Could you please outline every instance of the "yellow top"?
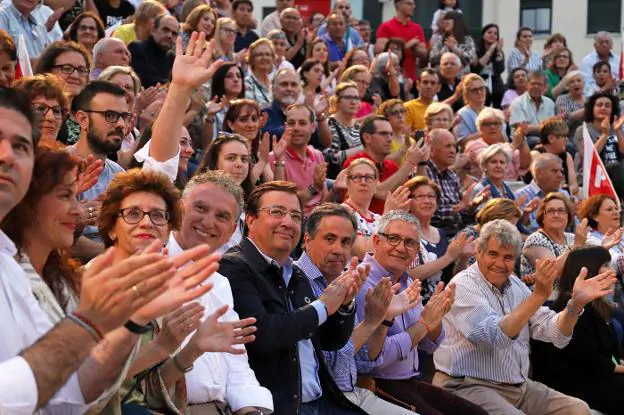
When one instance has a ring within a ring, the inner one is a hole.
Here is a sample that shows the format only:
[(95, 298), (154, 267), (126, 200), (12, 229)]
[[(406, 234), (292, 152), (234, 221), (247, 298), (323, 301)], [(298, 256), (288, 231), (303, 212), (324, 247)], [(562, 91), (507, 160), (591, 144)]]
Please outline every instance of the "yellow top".
[[(392, 154), (393, 154), (401, 150), (404, 146), (404, 144), (397, 141), (393, 138), (392, 142), (391, 153)], [(404, 153), (402, 157), (399, 159), (394, 161), (400, 166), (403, 163), (405, 159), (406, 153)], [(415, 143), (414, 139), (408, 136), (405, 136), (405, 139), (409, 139), (409, 143), (408, 148)]]
[(137, 38), (135, 28), (135, 23), (130, 23), (128, 24), (124, 24), (120, 26), (113, 32), (112, 36), (121, 40), (127, 45), (134, 41), (137, 41)]
[(421, 130), (425, 130), (425, 120), (424, 115), (427, 108), (429, 104), (426, 104), (421, 101), (419, 97), (418, 99), (411, 100), (404, 104), (404, 107), (406, 111), (406, 122), (410, 127), (412, 131)]

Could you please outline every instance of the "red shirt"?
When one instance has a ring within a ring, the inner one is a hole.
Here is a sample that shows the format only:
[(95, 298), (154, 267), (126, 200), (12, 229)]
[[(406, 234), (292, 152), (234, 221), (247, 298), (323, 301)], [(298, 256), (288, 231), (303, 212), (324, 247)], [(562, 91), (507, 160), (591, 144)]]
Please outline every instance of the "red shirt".
[[(381, 163), (377, 163), (371, 156), (364, 152), (361, 152), (348, 157), (343, 164), (343, 169), (346, 169), (353, 160), (360, 158), (366, 158), (374, 162), (380, 174), (380, 182), (383, 182), (399, 170), (399, 167), (397, 163), (391, 160), (384, 159)], [(384, 210), (385, 200), (374, 197), (369, 208), (371, 212), (382, 215)]]
[[(395, 16), (393, 18), (381, 24), (377, 31), (376, 39), (384, 38), (388, 39), (396, 37), (397, 38), (401, 38), (408, 42), (414, 38), (418, 38), (422, 42), (426, 42), (425, 34), (422, 26), (410, 20), (407, 21), (406, 24), (401, 23)], [(404, 66), (405, 76), (415, 80), (417, 76), (416, 71), (416, 56), (414, 53), (413, 49), (406, 49), (405, 52)]]

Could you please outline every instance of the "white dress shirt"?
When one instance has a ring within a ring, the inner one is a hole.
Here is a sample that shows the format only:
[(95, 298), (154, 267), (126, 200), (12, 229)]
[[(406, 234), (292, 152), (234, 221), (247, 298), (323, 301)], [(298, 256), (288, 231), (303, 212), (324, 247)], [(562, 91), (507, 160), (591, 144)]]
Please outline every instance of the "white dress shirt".
[[(586, 89), (594, 92), (597, 88), (593, 74), (593, 66), (601, 60), (595, 50), (584, 57), (580, 65), (580, 69), (585, 78)], [(610, 52), (609, 57), (609, 64), (611, 68), (612, 79), (619, 80), (619, 73), (620, 57)]]
[[(227, 353), (205, 353), (193, 363), (193, 369), (186, 376), (187, 391), (189, 404), (199, 404), (214, 401), (226, 402), (234, 412), (244, 407), (258, 407), (266, 413), (273, 412), (273, 401), (271, 392), (260, 385), (249, 365), (247, 354), (236, 355)], [(239, 320), (238, 314), (234, 311), (232, 291), (228, 279), (218, 273), (214, 273), (208, 281), (213, 284), (213, 288), (197, 300), (205, 308), (204, 319), (224, 305), (229, 305), (228, 310), (221, 319), (225, 321), (234, 321)], [(167, 246), (170, 257), (184, 251), (175, 239), (172, 231)], [(193, 334), (186, 338), (182, 346), (188, 344)], [(238, 348), (245, 348), (239, 344)]]
[[(33, 344), (53, 327), (47, 316), (40, 307), (32, 293), (29, 283), (23, 271), (14, 258), (16, 251), (15, 244), (0, 230), (0, 353), (1, 373), (16, 368), (15, 374), (11, 372), (11, 387), (4, 387), (6, 374), (0, 375), (0, 405), (2, 414), (11, 414), (34, 413), (38, 399), (36, 386), (32, 385), (32, 370), (29, 377), (26, 369), (27, 363), (21, 359), (14, 359), (20, 352)], [(53, 414), (83, 414), (88, 408), (83, 397), (76, 372), (38, 413)]]

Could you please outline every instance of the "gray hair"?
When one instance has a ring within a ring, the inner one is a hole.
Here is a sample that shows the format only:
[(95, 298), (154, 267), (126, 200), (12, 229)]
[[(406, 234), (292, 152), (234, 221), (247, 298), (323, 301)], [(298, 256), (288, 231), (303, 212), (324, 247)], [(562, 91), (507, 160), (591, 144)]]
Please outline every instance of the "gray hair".
[(421, 224), (417, 217), (405, 211), (393, 210), (383, 215), (379, 221), (375, 233), (378, 235), (384, 233), (387, 227), (394, 221), (400, 220), (405, 222), (410, 223), (416, 226), (418, 230), (418, 239), (420, 239), (419, 237), (421, 229)]
[(512, 153), (506, 144), (502, 143), (497, 143), (486, 147), (479, 156), (479, 166), (484, 173), (485, 167), (489, 159), (493, 157), (498, 154), (503, 154), (507, 160), (507, 164), (511, 163), (512, 157)]
[(496, 119), (502, 123), (506, 122), (505, 121), (504, 113), (501, 110), (489, 107), (486, 107), (479, 113), (476, 119), (476, 127), (480, 130), (482, 122), (489, 119)]
[(539, 155), (534, 156), (530, 169), (534, 178), (536, 176), (536, 172), (545, 168), (549, 165), (556, 162), (560, 165), (562, 164), (562, 160), (556, 155), (549, 153), (537, 154)]
[(270, 31), (269, 31), (266, 37), (270, 40), (279, 39), (287, 40), (287, 38), (285, 34), (282, 30), (278, 29), (274, 29)]
[(105, 81), (111, 81), (113, 77), (119, 74), (123, 74), (128, 75), (132, 78), (134, 91), (135, 95), (139, 94), (141, 87), (141, 83), (139, 78), (135, 71), (131, 67), (127, 66), (109, 66), (101, 72), (97, 79)]
[(104, 37), (96, 42), (96, 43), (93, 47), (92, 53), (94, 66), (97, 67), (98, 59), (98, 55), (103, 52), (110, 43), (119, 42), (124, 43), (120, 39), (111, 37)]
[(595, 42), (602, 38), (606, 38), (612, 41), (612, 35), (608, 32), (604, 31), (600, 31), (596, 33), (594, 37), (594, 42)]
[(579, 70), (573, 70), (569, 72), (568, 72), (566, 76), (565, 75), (566, 81), (565, 87), (567, 88), (570, 80), (573, 78), (580, 77), (583, 81), (584, 82), (585, 81), (584, 74)]
[(239, 217), (243, 211), (244, 205), (243, 191), (240, 185), (238, 184), (230, 177), (222, 171), (218, 170), (209, 170), (194, 176), (189, 180), (184, 189), (182, 195), (182, 199), (187, 199), (190, 193), (196, 188), (201, 185), (209, 183), (221, 187), (226, 192), (230, 194), (235, 198), (237, 205), (237, 213), (236, 217)]
[(458, 55), (452, 52), (444, 52), (441, 57), (440, 62), (446, 58), (444, 57), (451, 57), (455, 60), (457, 65), (461, 67), (462, 66), (461, 59)]
[(344, 206), (336, 203), (322, 203), (315, 207), (308, 218), (305, 231), (311, 238), (315, 238), (317, 232), (320, 224), (323, 218), (333, 216), (341, 217), (349, 220), (353, 227), (353, 241), (355, 239), (358, 228), (357, 220), (353, 214)]
[(435, 128), (430, 131), (429, 132), (429, 136), (431, 140), (431, 144), (437, 144), (439, 139), (443, 136), (447, 137), (450, 136), (455, 140), (455, 137), (452, 132), (442, 128)]
[(289, 68), (282, 68), (277, 71), (273, 78), (272, 85), (274, 88), (276, 84), (278, 79), (279, 78), (283, 75), (287, 73), (290, 73), (294, 75), (299, 79), (300, 79), (300, 77), (298, 73), (293, 69)]
[(397, 55), (393, 53), (388, 51), (389, 52), (383, 52), (378, 55), (375, 67), (375, 74), (382, 76), (384, 75), (384, 71), (390, 57), (391, 56), (393, 60), (393, 63), (397, 63), (398, 65), (398, 57)]
[(499, 245), (505, 248), (512, 248), (515, 252), (516, 258), (520, 255), (522, 247), (522, 239), (520, 233), (517, 228), (505, 219), (496, 219), (482, 226), (477, 242), (479, 251), (483, 253), (486, 249), (490, 238), (494, 238)]

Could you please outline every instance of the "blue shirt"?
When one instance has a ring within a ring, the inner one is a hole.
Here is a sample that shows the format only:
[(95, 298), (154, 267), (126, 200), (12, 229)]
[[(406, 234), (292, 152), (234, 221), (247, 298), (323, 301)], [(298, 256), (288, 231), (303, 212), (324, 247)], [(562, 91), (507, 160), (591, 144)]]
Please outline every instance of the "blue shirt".
[[(353, 343), (350, 339), (339, 351), (323, 351), (326, 363), (337, 385), (342, 392), (350, 392), (354, 390), (357, 378), (357, 372), (360, 371), (365, 373), (369, 372), (383, 362), (382, 354), (381, 352), (376, 361), (372, 362), (368, 359), (368, 352), (365, 345), (356, 353)], [(305, 274), (308, 278), (315, 296), (319, 297), (327, 287), (327, 281), (321, 272), (306, 253), (304, 252), (296, 264)], [(359, 322), (356, 314), (355, 327)]]
[(4, 1), (0, 6), (0, 28), (6, 31), (12, 38), (17, 48), (19, 35), (23, 34), (28, 54), (31, 59), (38, 57), (42, 52), (51, 42), (46, 27), (42, 24), (36, 21), (34, 17), (30, 14), (26, 19), (15, 7), (12, 1)]
[[(365, 44), (359, 33), (355, 28), (349, 27), (345, 34), (343, 38), (344, 43), (346, 44), (350, 42), (355, 46), (359, 46)], [(317, 37), (321, 37), (327, 33), (327, 24), (323, 23), (319, 28), (317, 32)]]
[(335, 42), (328, 34), (324, 35), (319, 37), (326, 43), (328, 50), (329, 58), (329, 62), (342, 61), (344, 57), (347, 53), (353, 46), (349, 47), (350, 43), (345, 41), (342, 46)]

